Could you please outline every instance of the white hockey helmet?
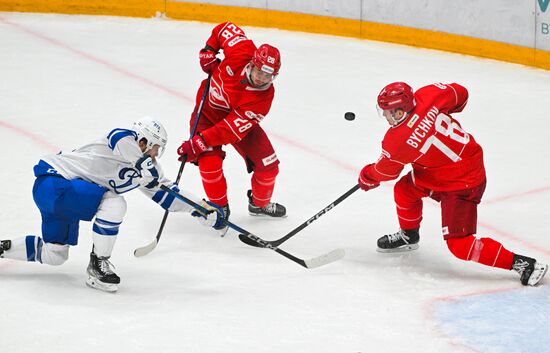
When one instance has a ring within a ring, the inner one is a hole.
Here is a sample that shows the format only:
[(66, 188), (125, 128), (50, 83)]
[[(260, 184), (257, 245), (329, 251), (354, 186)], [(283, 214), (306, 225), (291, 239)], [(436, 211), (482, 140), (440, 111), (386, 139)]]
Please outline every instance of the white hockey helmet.
[(137, 133), (139, 142), (144, 137), (147, 141), (147, 148), (145, 152), (149, 151), (155, 145), (159, 146), (159, 157), (161, 157), (164, 152), (167, 142), (167, 133), (165, 129), (161, 123), (157, 120), (150, 117), (144, 117), (139, 120), (135, 121), (133, 125), (133, 130)]

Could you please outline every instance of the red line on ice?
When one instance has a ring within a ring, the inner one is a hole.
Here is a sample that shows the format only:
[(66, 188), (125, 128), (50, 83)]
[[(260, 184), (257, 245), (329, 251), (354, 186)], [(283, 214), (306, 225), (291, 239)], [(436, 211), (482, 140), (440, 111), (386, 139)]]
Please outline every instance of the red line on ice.
[(8, 20), (0, 16), (0, 21), (6, 24), (14, 27), (28, 34), (41, 39), (53, 45), (64, 49), (71, 52), (76, 55), (98, 64), (118, 73), (141, 82), (147, 85), (152, 86), (171, 95), (189, 102), (194, 103), (194, 99), (182, 94), (175, 90), (165, 86), (147, 78), (138, 75), (114, 64), (102, 59), (70, 46), (56, 39), (49, 37), (44, 34), (37, 32), (22, 25)]
[(51, 144), (40, 136), (26, 130), (4, 121), (0, 120), (0, 126), (5, 128), (11, 130), (20, 135), (28, 138), (32, 141), (41, 146), (45, 148), (52, 153), (56, 153), (60, 151), (59, 148)]

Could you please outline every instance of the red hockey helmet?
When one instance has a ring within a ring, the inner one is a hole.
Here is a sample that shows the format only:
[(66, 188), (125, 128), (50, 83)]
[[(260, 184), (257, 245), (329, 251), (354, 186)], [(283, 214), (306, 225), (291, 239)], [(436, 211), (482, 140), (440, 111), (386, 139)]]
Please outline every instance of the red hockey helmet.
[(255, 52), (252, 61), (253, 65), (260, 70), (271, 75), (276, 76), (278, 73), (281, 65), (280, 54), (278, 49), (268, 44), (262, 44)]
[(393, 110), (400, 109), (407, 113), (411, 112), (414, 109), (415, 105), (413, 90), (409, 85), (403, 82), (395, 82), (389, 84), (385, 86), (379, 94), (377, 100), (378, 106), (383, 110)]

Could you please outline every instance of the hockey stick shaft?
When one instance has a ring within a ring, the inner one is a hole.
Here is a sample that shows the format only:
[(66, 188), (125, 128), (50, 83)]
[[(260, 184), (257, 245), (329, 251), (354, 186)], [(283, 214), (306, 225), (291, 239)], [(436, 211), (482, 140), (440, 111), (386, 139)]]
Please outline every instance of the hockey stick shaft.
[[(263, 241), (270, 246), (277, 247), (295, 235), (325, 214), (331, 210), (348, 197), (359, 189), (359, 185), (357, 184), (326, 207), (297, 227), (284, 236), (279, 239), (272, 241)], [(259, 247), (258, 246), (265, 247), (256, 242), (250, 240), (250, 237), (245, 234), (242, 234), (238, 236), (240, 240), (248, 245)]]
[[(207, 79), (203, 93), (195, 117), (193, 126), (190, 134), (190, 138), (194, 137), (196, 132), (202, 111), (204, 103), (206, 99), (209, 89), (210, 85), (211, 75), (209, 75)], [(181, 162), (175, 183), (178, 185), (182, 175), (185, 165), (187, 161), (187, 155), (182, 157)], [(166, 210), (158, 233), (156, 237), (158, 243), (162, 233), (169, 211)]]
[[(135, 249), (134, 254), (137, 257), (144, 256), (151, 252), (157, 245), (160, 240), (166, 222), (168, 217), (169, 211), (165, 210), (159, 229), (155, 238), (151, 243), (143, 247)], [(194, 123), (191, 131), (190, 138), (191, 138), (195, 135), (198, 125), (203, 106), (207, 96), (209, 90), (211, 78), (211, 73), (207, 79), (203, 93), (195, 116)], [(182, 175), (184, 168), (187, 161), (187, 155), (182, 157), (182, 158), (175, 184), (178, 185)]]
[[(340, 249), (335, 250), (329, 253), (310, 260), (303, 260), (275, 246), (271, 246), (268, 242), (255, 235), (235, 224), (227, 220), (225, 220), (226, 225), (230, 228), (235, 230), (240, 233), (246, 235), (252, 241), (257, 242), (258, 247), (267, 248), (276, 252), (294, 262), (306, 268), (314, 268), (336, 261), (344, 256), (344, 251)], [(175, 191), (165, 185), (161, 185), (160, 188), (204, 214), (211, 212), (195, 202)]]

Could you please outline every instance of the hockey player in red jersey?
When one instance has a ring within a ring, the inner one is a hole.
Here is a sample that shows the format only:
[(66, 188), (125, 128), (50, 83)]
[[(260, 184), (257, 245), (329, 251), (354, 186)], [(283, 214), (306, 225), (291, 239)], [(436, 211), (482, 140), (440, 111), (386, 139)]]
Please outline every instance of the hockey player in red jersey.
[[(248, 209), (250, 214), (277, 217), (287, 216), (285, 207), (277, 203), (270, 202), (278, 172), (279, 160), (268, 137), (259, 124), (269, 112), (274, 95), (274, 88), (272, 82), (278, 74), (281, 64), (280, 54), (277, 48), (265, 43), (257, 48), (252, 40), (248, 39), (242, 29), (229, 21), (215, 26), (205, 46), (199, 53), (200, 64), (205, 73), (211, 74), (210, 88), (199, 121), (196, 135), (189, 140), (183, 142), (177, 151), (180, 156), (187, 155), (187, 162), (194, 162), (198, 163), (205, 193), (210, 201), (224, 208), (227, 218), (229, 214), (226, 180), (223, 171), (223, 161), (225, 156), (224, 145), (232, 145), (244, 159), (249, 173), (252, 173), (251, 188), (247, 193), (249, 201)], [(191, 127), (207, 82), (204, 79), (197, 93), (197, 102), (190, 123)], [(221, 49), (225, 55), (221, 62), (216, 56)]]
[(459, 259), (476, 262), (489, 266), (518, 271), (523, 285), (537, 285), (545, 275), (549, 265), (540, 263), (532, 258), (516, 254), (506, 249), (498, 242), (490, 238), (476, 238), (477, 208), (485, 189), (486, 181), (482, 149), (471, 134), (467, 133), (451, 114), (461, 112), (467, 103), (468, 91), (458, 83), (444, 84), (438, 83), (422, 87), (414, 93), (410, 86), (402, 82), (394, 82), (383, 88), (378, 97), (378, 110), (391, 126), (382, 140), (382, 153), (377, 162), (365, 166), (359, 174), (359, 186), (366, 191), (375, 188), (383, 181), (396, 179), (407, 164), (411, 164), (412, 171), (400, 178), (393, 189), (400, 229), (397, 233), (382, 236), (378, 241), (378, 249), (381, 253), (413, 250), (418, 248), (420, 223), (422, 219), (423, 197), (430, 197), (441, 204), (443, 237), (450, 251)]

